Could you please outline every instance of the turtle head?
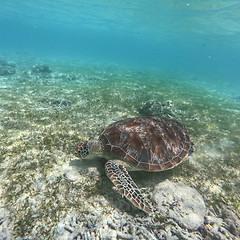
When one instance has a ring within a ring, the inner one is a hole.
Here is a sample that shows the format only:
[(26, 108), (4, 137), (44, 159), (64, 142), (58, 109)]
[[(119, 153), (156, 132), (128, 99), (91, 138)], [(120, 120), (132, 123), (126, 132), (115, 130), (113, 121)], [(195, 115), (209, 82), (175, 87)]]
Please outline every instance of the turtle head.
[(84, 141), (86, 142), (82, 142), (76, 145), (76, 147), (74, 149), (74, 155), (79, 158), (83, 158), (89, 155), (89, 141)]
[(88, 156), (90, 152), (91, 153), (94, 153), (98, 155), (101, 154), (102, 150), (102, 145), (100, 141), (98, 139), (94, 138), (91, 138), (87, 141), (85, 141), (78, 144), (76, 146), (74, 149), (74, 155), (79, 158), (84, 158)]

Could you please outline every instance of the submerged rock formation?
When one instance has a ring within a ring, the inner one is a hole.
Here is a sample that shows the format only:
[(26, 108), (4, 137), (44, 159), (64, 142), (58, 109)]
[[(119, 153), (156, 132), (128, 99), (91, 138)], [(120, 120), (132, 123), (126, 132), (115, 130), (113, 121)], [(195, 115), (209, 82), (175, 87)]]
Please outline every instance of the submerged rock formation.
[(12, 75), (16, 73), (15, 65), (14, 63), (3, 60), (0, 60), (0, 76), (7, 76)]
[(138, 112), (145, 117), (160, 117), (175, 118), (177, 114), (177, 111), (172, 101), (170, 100), (162, 102), (160, 102), (156, 100), (149, 100), (151, 101), (147, 101), (142, 107), (138, 109)]
[(177, 221), (179, 225), (190, 230), (195, 230), (201, 226), (204, 222), (204, 218), (206, 209), (204, 201), (201, 195), (194, 189), (182, 183), (175, 183), (168, 180), (162, 182), (155, 186), (153, 194), (153, 199), (157, 205), (157, 209), (162, 216), (172, 218)]
[(48, 74), (52, 72), (52, 70), (48, 67), (50, 66), (44, 65), (35, 65), (37, 66), (33, 66), (32, 71), (32, 73), (37, 74)]

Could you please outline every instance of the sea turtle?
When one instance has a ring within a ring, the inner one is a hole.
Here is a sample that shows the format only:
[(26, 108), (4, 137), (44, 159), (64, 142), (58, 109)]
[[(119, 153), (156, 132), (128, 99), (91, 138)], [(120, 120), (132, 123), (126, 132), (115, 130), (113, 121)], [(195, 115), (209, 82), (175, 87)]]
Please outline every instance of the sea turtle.
[(75, 148), (75, 155), (80, 158), (86, 157), (89, 153), (93, 152), (102, 155), (108, 159), (105, 165), (105, 170), (108, 177), (115, 186), (115, 188), (120, 194), (128, 199), (134, 205), (140, 209), (148, 213), (153, 212), (153, 208), (149, 201), (141, 194), (140, 190), (131, 177), (128, 172), (128, 170), (142, 170), (155, 172), (167, 170), (172, 168), (179, 164), (187, 155), (188, 157), (191, 147), (191, 143), (188, 132), (184, 125), (176, 121), (164, 118), (132, 118), (114, 122), (102, 130), (102, 132), (98, 138), (93, 138), (89, 140), (78, 144)]

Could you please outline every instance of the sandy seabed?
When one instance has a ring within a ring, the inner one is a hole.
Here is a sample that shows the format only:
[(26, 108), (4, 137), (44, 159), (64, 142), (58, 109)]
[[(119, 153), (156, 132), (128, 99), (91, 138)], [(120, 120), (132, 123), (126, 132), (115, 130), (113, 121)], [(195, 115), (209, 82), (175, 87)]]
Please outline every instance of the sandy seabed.
[[(196, 189), (203, 197), (207, 207), (218, 215), (224, 207), (232, 210), (239, 218), (240, 214), (240, 169), (239, 147), (240, 143), (240, 103), (209, 89), (191, 84), (191, 78), (182, 77), (178, 78), (131, 69), (94, 64), (64, 63), (23, 60), (9, 59), (16, 63), (11, 66), (17, 70), (14, 74), (1, 74), (0, 79), (0, 196), (2, 227), (5, 220), (5, 234), (18, 239), (54, 239), (59, 233), (59, 224), (72, 213), (79, 218), (74, 220), (80, 225), (88, 219), (93, 219), (94, 214), (108, 217), (122, 215), (133, 220), (135, 214), (140, 219), (149, 218), (133, 207), (112, 190), (112, 185), (105, 175), (104, 170), (105, 159), (100, 156), (85, 160), (77, 160), (72, 153), (75, 144), (92, 136), (97, 136), (106, 125), (120, 119), (151, 115), (170, 117), (184, 123), (189, 130), (194, 147), (194, 151), (188, 159), (172, 170), (160, 173), (151, 173), (133, 172), (131, 175), (145, 194), (150, 196), (154, 186), (165, 179), (184, 183)], [(163, 228), (163, 219), (153, 218), (150, 220)], [(91, 233), (78, 239), (91, 238)], [(65, 227), (66, 231), (70, 233), (75, 231)], [(119, 239), (128, 237), (119, 233)], [(96, 217), (92, 222), (97, 229)], [(75, 235), (76, 239), (81, 235)]]

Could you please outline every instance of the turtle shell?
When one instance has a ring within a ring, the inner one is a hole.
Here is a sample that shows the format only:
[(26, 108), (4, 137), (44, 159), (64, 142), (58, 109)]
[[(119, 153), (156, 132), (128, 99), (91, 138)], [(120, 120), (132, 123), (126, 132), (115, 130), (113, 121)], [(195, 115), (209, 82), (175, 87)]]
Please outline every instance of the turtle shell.
[(134, 166), (147, 171), (163, 171), (172, 168), (180, 163), (188, 154), (191, 147), (191, 142), (187, 130), (184, 125), (176, 121), (163, 118), (133, 118), (112, 123), (103, 130), (99, 138), (103, 144), (105, 152), (113, 154), (116, 157), (124, 159)]

